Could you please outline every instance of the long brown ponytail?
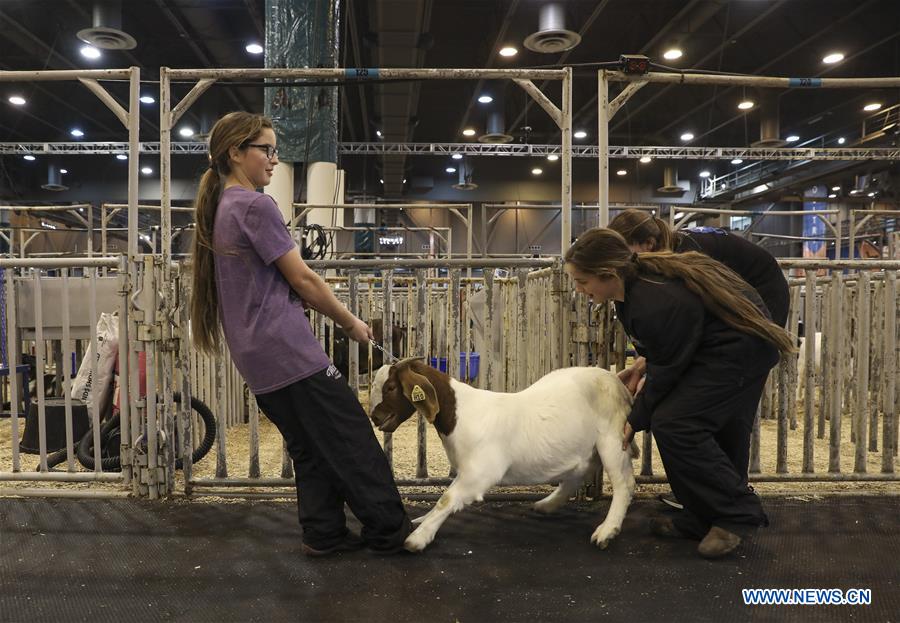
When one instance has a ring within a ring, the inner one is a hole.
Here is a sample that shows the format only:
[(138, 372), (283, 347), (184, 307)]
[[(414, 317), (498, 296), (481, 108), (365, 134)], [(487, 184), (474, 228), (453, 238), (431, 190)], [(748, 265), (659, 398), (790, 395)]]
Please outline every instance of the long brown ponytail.
[(628, 208), (622, 211), (610, 221), (608, 228), (620, 233), (629, 245), (640, 245), (652, 240), (655, 244), (653, 251), (674, 251), (678, 243), (679, 234), (672, 231), (667, 223), (653, 214), (632, 208)]
[(793, 338), (783, 328), (768, 320), (742, 292), (753, 289), (734, 272), (718, 262), (700, 253), (692, 252), (678, 254), (668, 251), (633, 254), (621, 234), (610, 229), (594, 228), (579, 237), (565, 255), (565, 261), (582, 271), (603, 277), (614, 275), (626, 280), (652, 273), (682, 280), (687, 288), (700, 297), (705, 307), (730, 326), (742, 332), (757, 336), (772, 343), (782, 354), (795, 351)]
[(266, 128), (272, 128), (271, 120), (262, 115), (244, 112), (232, 112), (219, 119), (210, 132), (209, 145), (209, 167), (202, 175), (194, 204), (195, 226), (192, 253), (192, 266), (193, 286), (191, 300), (191, 327), (194, 344), (202, 351), (217, 352), (220, 335), (213, 241), (214, 222), (224, 180), (230, 172), (229, 148), (242, 147), (254, 139)]

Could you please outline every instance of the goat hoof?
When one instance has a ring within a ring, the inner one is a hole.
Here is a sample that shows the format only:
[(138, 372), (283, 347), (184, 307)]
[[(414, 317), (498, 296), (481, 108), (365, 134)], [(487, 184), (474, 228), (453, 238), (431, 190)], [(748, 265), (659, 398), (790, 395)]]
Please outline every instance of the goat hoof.
[(559, 506), (555, 504), (542, 501), (535, 502), (532, 507), (534, 511), (543, 514), (551, 514), (556, 512), (559, 508)]
[(620, 531), (618, 528), (610, 530), (608, 529), (604, 529), (601, 525), (593, 534), (591, 538), (591, 542), (598, 546), (601, 549), (606, 549), (611, 541)]
[(404, 548), (411, 552), (419, 552), (425, 549), (432, 539), (419, 534), (418, 529), (408, 536), (404, 543)]

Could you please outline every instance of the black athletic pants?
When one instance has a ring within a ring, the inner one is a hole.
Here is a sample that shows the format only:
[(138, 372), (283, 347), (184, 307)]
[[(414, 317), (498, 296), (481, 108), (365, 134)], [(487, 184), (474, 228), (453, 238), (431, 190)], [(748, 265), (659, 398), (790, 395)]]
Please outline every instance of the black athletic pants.
[(651, 428), (673, 492), (686, 510), (673, 516), (677, 528), (696, 538), (702, 538), (713, 524), (739, 534), (768, 523), (759, 498), (747, 485), (750, 438), (758, 404), (767, 375), (749, 378), (715, 373), (705, 366), (696, 366), (689, 369), (677, 386), (653, 411)]
[(345, 501), (363, 526), (361, 535), (372, 550), (390, 550), (402, 545), (411, 528), (386, 458), (375, 436), (369, 420), (348, 384), (334, 366), (273, 392), (256, 396), (259, 407), (281, 432), (294, 465), (298, 499), (299, 520), (303, 530), (303, 542), (314, 548), (328, 548), (340, 542), (348, 532), (344, 510)]

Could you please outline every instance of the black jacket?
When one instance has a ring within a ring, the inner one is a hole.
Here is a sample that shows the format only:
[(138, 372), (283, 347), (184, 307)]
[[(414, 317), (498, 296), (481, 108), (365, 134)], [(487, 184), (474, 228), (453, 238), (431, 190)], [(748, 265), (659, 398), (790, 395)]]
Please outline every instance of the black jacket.
[(730, 268), (756, 289), (769, 311), (774, 322), (784, 328), (787, 319), (789, 300), (789, 287), (782, 271), (775, 259), (768, 251), (739, 236), (730, 233), (723, 229), (708, 227), (681, 230), (674, 252), (698, 251), (720, 262)]
[[(671, 279), (651, 274), (625, 282), (625, 302), (615, 302), (617, 315), (641, 355), (647, 358), (647, 375), (643, 389), (636, 398), (628, 420), (635, 431), (650, 429), (653, 410), (670, 392), (678, 391), (679, 379), (690, 369), (695, 368), (712, 382), (741, 383), (746, 379), (763, 375), (776, 364), (779, 358), (777, 350), (770, 342), (732, 328), (706, 309), (699, 296), (691, 292), (680, 279)], [(758, 298), (751, 293), (749, 297), (763, 310)]]

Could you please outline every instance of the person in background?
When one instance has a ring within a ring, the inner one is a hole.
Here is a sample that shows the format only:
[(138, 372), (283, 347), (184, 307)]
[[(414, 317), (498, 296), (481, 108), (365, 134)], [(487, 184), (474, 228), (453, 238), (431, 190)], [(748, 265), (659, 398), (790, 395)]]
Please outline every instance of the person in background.
[[(235, 112), (218, 119), (209, 136), (209, 168), (203, 173), (194, 206), (196, 227), (193, 248), (193, 291), (191, 301), (191, 322), (194, 345), (207, 352), (216, 354), (223, 335), (234, 363), (255, 396), (259, 407), (281, 432), (294, 465), (302, 538), (301, 551), (311, 558), (366, 547), (378, 553), (400, 552), (411, 527), (385, 456), (360, 403), (319, 344), (304, 313), (307, 306), (328, 316), (355, 341), (366, 344), (372, 337), (371, 329), (342, 305), (322, 279), (304, 263), (273, 198), (256, 190), (269, 184), (278, 161), (276, 138), (270, 119), (258, 114)], [(348, 530), (344, 509), (345, 501), (362, 524), (361, 538)]]
[[(782, 271), (775, 259), (767, 250), (723, 229), (710, 227), (702, 227), (672, 231), (665, 221), (648, 212), (630, 208), (622, 211), (609, 223), (609, 228), (621, 234), (633, 252), (670, 251), (677, 253), (696, 251), (704, 254), (720, 262), (732, 270), (755, 289), (770, 313), (772, 321), (783, 328), (786, 323), (789, 305), (789, 287)], [(620, 377), (634, 393), (646, 369), (646, 360), (638, 355), (631, 367), (621, 372)], [(683, 507), (672, 495), (662, 494), (660, 500), (678, 510)], [(739, 467), (746, 480), (749, 455), (745, 459), (741, 457)]]
[(694, 252), (676, 254), (670, 251), (635, 254), (621, 235), (610, 229), (595, 228), (580, 236), (565, 254), (565, 267), (577, 290), (592, 297), (595, 302), (614, 301), (619, 319), (633, 340), (646, 352), (647, 372), (643, 390), (637, 395), (625, 426), (625, 449), (637, 430), (652, 430), (672, 489), (685, 508), (681, 512), (659, 514), (651, 520), (651, 531), (658, 536), (699, 539), (698, 554), (715, 559), (734, 551), (755, 528), (769, 524), (759, 499), (749, 487), (738, 463), (748, 450), (758, 400), (770, 369), (778, 362), (780, 352), (792, 352), (794, 343), (786, 331), (766, 318), (765, 309), (756, 292), (735, 273), (705, 255)]

